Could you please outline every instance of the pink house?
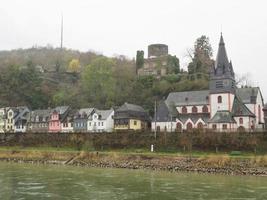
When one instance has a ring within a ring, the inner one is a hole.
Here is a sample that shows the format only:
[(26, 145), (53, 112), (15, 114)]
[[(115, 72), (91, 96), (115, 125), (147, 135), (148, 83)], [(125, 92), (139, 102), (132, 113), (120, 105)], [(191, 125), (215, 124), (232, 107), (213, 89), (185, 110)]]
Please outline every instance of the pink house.
[(57, 132), (61, 132), (61, 121), (64, 117), (65, 116), (66, 116), (69, 110), (69, 107), (67, 106), (62, 106), (60, 107), (56, 107), (51, 114), (50, 117), (48, 129), (48, 132), (52, 132), (56, 133)]

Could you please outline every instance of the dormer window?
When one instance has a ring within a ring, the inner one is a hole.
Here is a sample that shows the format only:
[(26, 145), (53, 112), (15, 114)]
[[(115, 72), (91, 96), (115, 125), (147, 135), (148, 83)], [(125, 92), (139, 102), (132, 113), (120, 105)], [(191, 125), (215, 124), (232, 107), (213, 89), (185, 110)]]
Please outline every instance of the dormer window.
[(205, 104), (202, 108), (202, 112), (204, 113), (208, 113), (208, 108)]
[(192, 109), (192, 113), (197, 113), (198, 111), (197, 107), (195, 106), (193, 106)]
[(182, 113), (185, 114), (187, 113), (187, 109), (186, 106), (183, 106), (182, 109)]
[(98, 119), (101, 120), (102, 118), (101, 114), (100, 116), (99, 114)]

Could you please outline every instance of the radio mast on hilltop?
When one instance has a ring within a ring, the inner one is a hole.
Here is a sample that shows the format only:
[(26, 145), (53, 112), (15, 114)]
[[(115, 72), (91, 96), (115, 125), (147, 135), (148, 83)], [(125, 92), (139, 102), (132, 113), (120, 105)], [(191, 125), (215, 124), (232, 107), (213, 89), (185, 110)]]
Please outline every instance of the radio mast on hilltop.
[(60, 47), (62, 50), (63, 46), (63, 14), (61, 14), (61, 40)]

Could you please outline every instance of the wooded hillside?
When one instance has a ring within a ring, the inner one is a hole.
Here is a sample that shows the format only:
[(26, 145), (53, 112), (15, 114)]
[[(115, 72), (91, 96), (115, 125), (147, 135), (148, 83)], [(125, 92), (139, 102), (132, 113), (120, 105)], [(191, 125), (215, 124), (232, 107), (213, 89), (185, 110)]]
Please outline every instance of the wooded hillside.
[(75, 108), (94, 106), (100, 109), (119, 106), (125, 102), (139, 104), (152, 113), (155, 100), (161, 100), (167, 97), (170, 92), (179, 91), (208, 89), (208, 65), (212, 63), (211, 57), (212, 51), (207, 36), (202, 36), (196, 42), (191, 54), (192, 60), (189, 64), (188, 72), (182, 70), (178, 73), (169, 75), (160, 79), (149, 76), (140, 77), (136, 76), (136, 67), (135, 60), (130, 60), (123, 56), (114, 57), (110, 58), (93, 52), (81, 52), (68, 49), (63, 49), (48, 47), (39, 47), (27, 49), (20, 49), (0, 52), (0, 107), (26, 105), (32, 109), (52, 107), (59, 105), (69, 105)]

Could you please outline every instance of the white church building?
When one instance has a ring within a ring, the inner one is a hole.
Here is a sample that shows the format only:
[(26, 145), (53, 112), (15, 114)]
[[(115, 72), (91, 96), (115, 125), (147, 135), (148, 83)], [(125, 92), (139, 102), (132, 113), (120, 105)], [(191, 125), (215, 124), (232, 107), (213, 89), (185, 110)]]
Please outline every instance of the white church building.
[(154, 119), (152, 123), (152, 130), (165, 131), (170, 132), (187, 130), (187, 131), (195, 128), (204, 129), (211, 129), (215, 131), (259, 131), (264, 129), (264, 115), (263, 113), (264, 101), (259, 87), (253, 87), (237, 88), (235, 80), (235, 75), (232, 64), (228, 59), (222, 34), (221, 36), (217, 56), (215, 64), (211, 69), (210, 73), (209, 90), (177, 92), (173, 92), (168, 95), (167, 99), (158, 106), (156, 114), (156, 120)]

